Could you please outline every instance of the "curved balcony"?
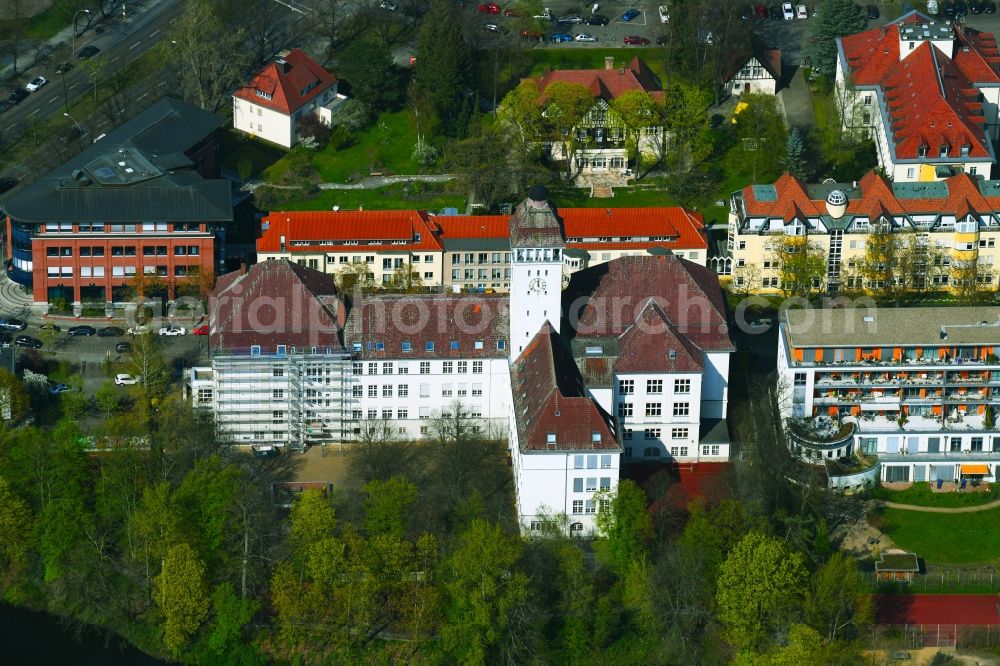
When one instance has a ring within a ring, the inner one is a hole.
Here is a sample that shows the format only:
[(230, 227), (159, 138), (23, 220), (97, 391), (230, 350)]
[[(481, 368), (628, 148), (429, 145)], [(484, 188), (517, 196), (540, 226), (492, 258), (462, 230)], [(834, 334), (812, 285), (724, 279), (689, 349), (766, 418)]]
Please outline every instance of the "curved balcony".
[(850, 458), (833, 461), (827, 461), (826, 466), (828, 488), (840, 490), (852, 493), (877, 485), (879, 481), (881, 464), (877, 456), (856, 454)]
[(857, 426), (852, 422), (845, 422), (839, 426), (823, 417), (819, 417), (815, 419), (788, 419), (785, 424), (787, 436), (794, 444), (814, 450), (827, 451), (843, 447), (851, 443)]

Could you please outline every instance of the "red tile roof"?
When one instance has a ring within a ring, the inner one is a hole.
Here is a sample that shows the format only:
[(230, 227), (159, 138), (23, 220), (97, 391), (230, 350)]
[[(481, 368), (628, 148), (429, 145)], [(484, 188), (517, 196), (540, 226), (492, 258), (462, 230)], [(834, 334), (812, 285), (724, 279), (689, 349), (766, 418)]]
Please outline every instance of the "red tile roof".
[[(951, 59), (929, 41), (921, 41), (901, 58), (899, 21), (886, 26), (839, 38), (854, 86), (879, 87), (883, 93), (892, 125), (890, 129), (897, 159), (918, 159), (920, 146), (925, 146), (929, 159), (939, 157), (940, 146), (949, 146), (948, 158), (960, 158), (963, 144), (971, 147), (967, 158), (990, 158), (981, 105), (974, 84), (1000, 84), (996, 41), (993, 35), (952, 25), (953, 53)], [(925, 22), (927, 18), (911, 13), (903, 24)]]
[[(882, 215), (893, 216), (922, 213), (933, 214), (952, 214), (959, 218), (971, 213), (981, 213), (1000, 210), (1000, 196), (985, 196), (980, 190), (980, 181), (965, 173), (960, 173), (943, 180), (947, 193), (946, 197), (915, 196), (897, 197), (890, 182), (873, 170), (868, 172), (858, 181), (856, 189), (850, 189), (846, 214), (861, 216), (875, 219)], [(828, 214), (824, 199), (810, 199), (806, 186), (794, 177), (786, 173), (775, 182), (776, 200), (761, 201), (756, 198), (754, 186), (746, 186), (742, 191), (744, 206), (747, 216), (780, 218), (787, 221), (798, 215), (800, 218), (817, 217)]]
[(634, 323), (619, 337), (619, 355), (614, 366), (615, 373), (639, 373), (658, 372), (662, 373), (701, 372), (704, 366), (701, 351), (672, 325), (663, 311), (653, 299), (649, 299)]
[[(388, 295), (366, 294), (350, 303), (344, 334), (345, 343), (361, 359), (470, 359), (507, 358), (507, 341), (509, 326), (507, 297), (502, 295)], [(403, 352), (403, 341), (410, 342), (410, 352)], [(433, 343), (433, 349), (427, 350), (427, 342)], [(503, 341), (502, 348), (498, 348), (498, 341)], [(477, 343), (481, 343), (481, 349), (476, 349)]]
[(274, 353), (277, 344), (302, 349), (316, 347), (343, 351), (337, 335), (344, 322), (344, 308), (337, 295), (333, 280), (330, 275), (284, 260), (271, 260), (256, 264), (247, 269), (220, 276), (210, 300), (210, 328), (209, 345), (213, 351), (230, 351), (248, 353), (252, 345), (260, 345), (262, 353)]
[(594, 96), (609, 101), (630, 90), (640, 90), (648, 92), (654, 99), (663, 100), (664, 96), (661, 83), (648, 67), (639, 57), (635, 57), (625, 68), (569, 70), (556, 70), (548, 71), (537, 80), (541, 94), (540, 101), (544, 101), (546, 87), (555, 82), (575, 83), (587, 87)]
[[(572, 276), (564, 297), (565, 303), (574, 303), (580, 297), (587, 298), (576, 326), (577, 335), (585, 337), (619, 336), (633, 326), (652, 298), (677, 334), (686, 338), (703, 351), (731, 351), (735, 350), (726, 325), (725, 305), (717, 276), (711, 269), (671, 255), (625, 257), (579, 271)], [(569, 311), (571, 321), (577, 313)]]
[[(303, 252), (356, 250), (360, 252), (366, 250), (440, 250), (441, 246), (436, 237), (438, 226), (424, 211), (324, 211), (283, 212), (277, 211), (265, 217), (262, 222), (266, 227), (257, 243), (257, 252), (262, 253), (281, 252), (281, 237), (285, 238), (286, 251)], [(374, 244), (348, 245), (345, 241), (381, 241)], [(393, 244), (393, 241), (406, 241), (402, 244)], [(303, 242), (307, 245), (293, 245)]]
[[(521, 450), (534, 452), (591, 451), (617, 452), (621, 450), (613, 432), (611, 418), (586, 394), (582, 379), (564, 341), (546, 322), (511, 367), (511, 379), (513, 406), (518, 433), (518, 443)], [(549, 434), (555, 434), (555, 441), (549, 442)]]
[[(323, 93), (336, 83), (336, 79), (301, 49), (294, 49), (283, 57), (284, 65), (276, 61), (270, 62), (261, 69), (247, 86), (238, 89), (234, 92), (235, 96), (257, 105), (290, 115)], [(258, 90), (270, 96), (269, 100), (257, 94)]]
[(453, 238), (506, 238), (509, 234), (509, 216), (502, 215), (462, 216), (440, 216), (435, 219), (441, 230), (441, 240), (447, 241)]
[[(647, 208), (561, 208), (558, 212), (562, 220), (567, 239), (577, 238), (624, 237), (653, 237), (660, 236), (675, 237), (677, 246), (683, 249), (708, 248), (702, 214), (679, 207), (651, 207)], [(567, 247), (582, 247), (579, 243), (569, 242)], [(611, 247), (618, 247), (620, 243), (613, 243)]]

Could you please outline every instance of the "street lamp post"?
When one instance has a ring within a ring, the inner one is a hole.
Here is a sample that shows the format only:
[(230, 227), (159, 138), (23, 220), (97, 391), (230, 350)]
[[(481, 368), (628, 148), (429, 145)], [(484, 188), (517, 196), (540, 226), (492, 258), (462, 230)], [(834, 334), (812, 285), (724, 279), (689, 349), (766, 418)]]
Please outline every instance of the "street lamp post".
[(82, 13), (90, 14), (91, 13), (89, 9), (79, 9), (74, 15), (72, 21), (72, 45), (71, 49), (72, 49), (71, 57), (76, 57), (75, 40), (77, 33), (77, 20), (78, 16)]
[(64, 112), (63, 115), (71, 120), (74, 124), (78, 132), (80, 137), (82, 137), (84, 133), (82, 128), (79, 122), (72, 116), (68, 112)]

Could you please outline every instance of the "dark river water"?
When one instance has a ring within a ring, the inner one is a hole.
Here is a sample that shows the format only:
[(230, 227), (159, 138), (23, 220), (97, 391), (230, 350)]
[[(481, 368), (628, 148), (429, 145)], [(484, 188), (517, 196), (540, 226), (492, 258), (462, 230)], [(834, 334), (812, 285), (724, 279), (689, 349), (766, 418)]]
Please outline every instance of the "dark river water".
[(0, 662), (6, 666), (36, 665), (46, 666), (165, 666), (169, 663), (148, 656), (117, 637), (107, 638), (104, 633), (97, 630), (85, 631), (78, 639), (75, 630), (65, 628), (55, 616), (0, 604)]

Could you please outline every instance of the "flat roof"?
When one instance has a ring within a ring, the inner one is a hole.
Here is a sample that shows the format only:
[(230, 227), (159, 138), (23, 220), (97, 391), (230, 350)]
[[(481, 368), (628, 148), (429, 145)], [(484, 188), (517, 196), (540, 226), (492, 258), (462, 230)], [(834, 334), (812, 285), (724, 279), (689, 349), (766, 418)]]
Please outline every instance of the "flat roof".
[(930, 346), (940, 347), (959, 345), (1000, 345), (1000, 307), (985, 307), (838, 308), (787, 310), (782, 315), (781, 326), (791, 347)]
[(913, 553), (884, 553), (880, 560), (875, 563), (876, 571), (895, 572), (919, 572), (919, 565), (917, 556)]

